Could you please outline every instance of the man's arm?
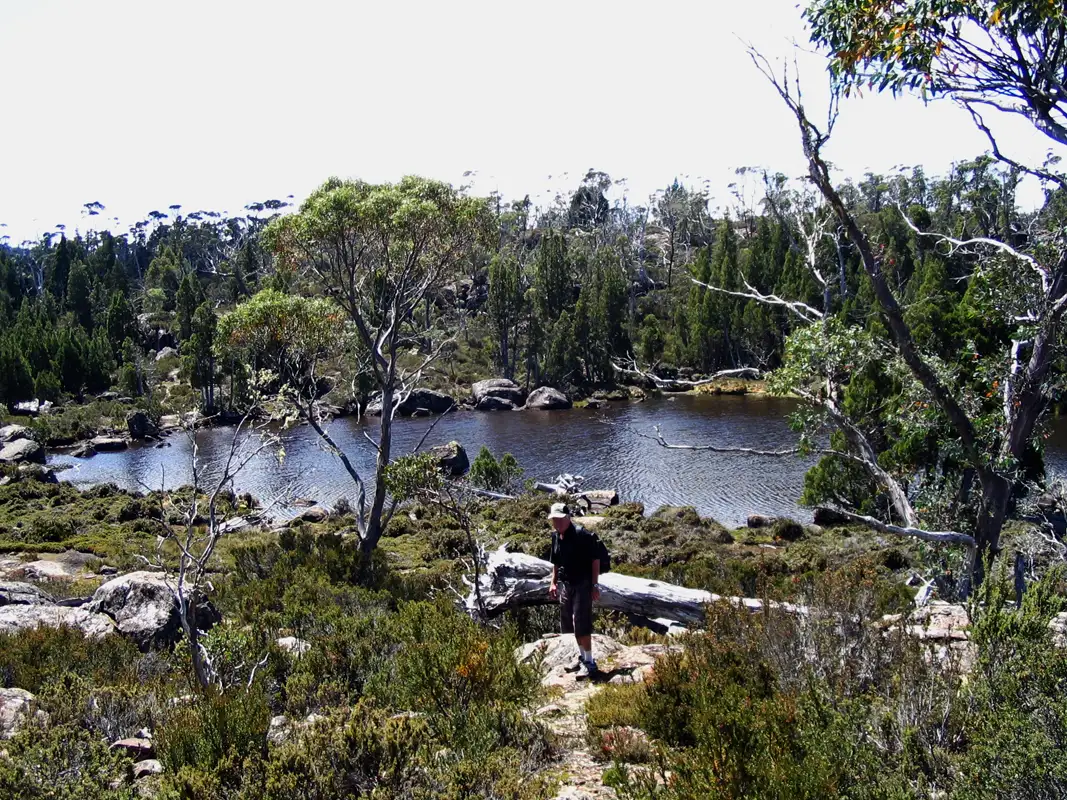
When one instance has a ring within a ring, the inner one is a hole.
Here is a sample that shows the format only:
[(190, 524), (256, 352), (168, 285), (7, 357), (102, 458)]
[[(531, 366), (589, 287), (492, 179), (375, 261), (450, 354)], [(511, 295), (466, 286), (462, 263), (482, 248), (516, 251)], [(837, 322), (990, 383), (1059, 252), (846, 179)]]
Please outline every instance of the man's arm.
[(593, 585), (592, 594), (593, 600), (599, 600), (600, 592), (598, 585), (600, 573), (600, 561), (599, 558), (592, 561), (592, 587)]
[(557, 593), (558, 565), (553, 564), (551, 579), (549, 590), (549, 596), (554, 599)]

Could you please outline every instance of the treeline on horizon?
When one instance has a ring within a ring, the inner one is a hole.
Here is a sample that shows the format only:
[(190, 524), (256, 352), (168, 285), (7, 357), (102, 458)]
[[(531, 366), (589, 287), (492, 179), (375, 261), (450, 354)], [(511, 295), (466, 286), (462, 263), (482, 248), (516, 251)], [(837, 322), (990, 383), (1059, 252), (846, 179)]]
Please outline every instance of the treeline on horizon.
[[(812, 245), (826, 285), (817, 282), (808, 263), (805, 197), (782, 176), (761, 172), (764, 196), (760, 206), (713, 217), (705, 195), (675, 181), (644, 207), (607, 201), (611, 178), (591, 170), (576, 190), (547, 209), (491, 197), (497, 237), (465, 255), (465, 269), (435, 295), (418, 324), (428, 331), (464, 332), (463, 341), (481, 348), (486, 372), (574, 391), (615, 384), (628, 364), (667, 377), (697, 377), (747, 365), (770, 371), (780, 365), (785, 340), (798, 321), (783, 307), (741, 295), (786, 298), (872, 326), (880, 325), (859, 259), (842, 231), (828, 227)], [(239, 406), (242, 363), (225, 357), (215, 340), (218, 315), (265, 288), (300, 295), (310, 291), (300, 276), (277, 269), (259, 234), (288, 204), (274, 200), (249, 206), (247, 215), (225, 218), (216, 213), (155, 213), (123, 234), (91, 230), (71, 236), (50, 234), (28, 247), (0, 247), (0, 399), (10, 407), (27, 400), (79, 399), (113, 388), (132, 397), (148, 393), (155, 379), (149, 352), (171, 345), (181, 352), (181, 373), (209, 410)], [(949, 255), (917, 235), (902, 215), (918, 226), (960, 238), (989, 237), (1011, 242), (1024, 238), (1028, 216), (1015, 206), (1019, 177), (986, 156), (954, 165), (946, 177), (928, 178), (921, 170), (845, 183), (845, 198), (883, 251), (884, 262), (921, 346), (949, 360), (965, 345), (983, 354), (995, 351), (1009, 333), (991, 328), (972, 302), (968, 255)]]

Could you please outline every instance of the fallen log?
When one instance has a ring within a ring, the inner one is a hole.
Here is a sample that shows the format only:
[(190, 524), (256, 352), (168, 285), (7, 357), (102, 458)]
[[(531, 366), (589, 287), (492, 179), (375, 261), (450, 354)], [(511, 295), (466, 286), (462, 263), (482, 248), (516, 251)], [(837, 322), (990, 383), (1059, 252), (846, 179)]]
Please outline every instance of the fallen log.
[[(654, 620), (659, 626), (670, 627), (671, 622), (688, 628), (699, 628), (705, 624), (705, 608), (709, 603), (726, 602), (757, 612), (768, 606), (794, 613), (807, 613), (803, 607), (785, 603), (766, 603), (760, 599), (723, 596), (700, 590), (620, 574), (613, 572), (600, 577), (601, 594), (597, 608), (628, 614), (633, 619)], [(465, 600), (469, 612), (492, 618), (512, 609), (549, 604), (557, 602), (548, 596), (552, 565), (547, 561), (521, 553), (511, 553), (502, 548), (487, 555), (476, 584), (470, 581), (471, 591)]]

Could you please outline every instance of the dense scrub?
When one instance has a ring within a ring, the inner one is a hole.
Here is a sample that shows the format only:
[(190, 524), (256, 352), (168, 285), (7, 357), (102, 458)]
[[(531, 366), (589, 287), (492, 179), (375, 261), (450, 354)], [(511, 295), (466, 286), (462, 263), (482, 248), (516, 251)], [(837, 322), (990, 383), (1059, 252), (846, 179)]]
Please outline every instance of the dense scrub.
[[(990, 584), (972, 610), (975, 664), (968, 674), (951, 660), (940, 659), (897, 626), (879, 626), (870, 572), (857, 570), (822, 584), (812, 599), (812, 616), (750, 615), (723, 606), (712, 611), (707, 632), (687, 638), (681, 651), (660, 660), (646, 685), (612, 687), (589, 702), (589, 723), (595, 743), (623, 727), (638, 728), (652, 737), (653, 751), (613, 748), (617, 761), (606, 776), (624, 798), (784, 798), (807, 797), (891, 798), (940, 796), (956, 798), (1055, 797), (1067, 790), (1067, 764), (1061, 744), (1067, 739), (1067, 715), (1061, 688), (1067, 676), (1067, 654), (1054, 643), (1047, 623), (1063, 605), (1055, 577), (1031, 590), (1020, 612), (1006, 606), (1004, 594)], [(649, 769), (623, 764), (651, 760)]]
[[(166, 770), (158, 796), (192, 798), (323, 798), (372, 796), (540, 798), (544, 785), (532, 775), (551, 755), (544, 730), (521, 715), (538, 689), (534, 671), (515, 662), (511, 653), (519, 642), (512, 630), (496, 632), (480, 627), (447, 602), (419, 599), (424, 593), (380, 563), (365, 563), (358, 549), (337, 537), (292, 533), (273, 543), (253, 542), (233, 550), (234, 571), (220, 583), (217, 601), (227, 621), (210, 632), (206, 643), (223, 675), (224, 689), (199, 693), (181, 647), (173, 653), (141, 652), (117, 636), (96, 644), (69, 630), (45, 630), (0, 637), (0, 682), (35, 692), (44, 716), (30, 723), (7, 744), (9, 758), (0, 760), (0, 796), (130, 797), (129, 762), (106, 747), (108, 741), (152, 727), (159, 757)], [(304, 655), (286, 653), (274, 641), (282, 635), (295, 635), (309, 645)], [(286, 741), (268, 746), (267, 733), (273, 717), (285, 715)]]

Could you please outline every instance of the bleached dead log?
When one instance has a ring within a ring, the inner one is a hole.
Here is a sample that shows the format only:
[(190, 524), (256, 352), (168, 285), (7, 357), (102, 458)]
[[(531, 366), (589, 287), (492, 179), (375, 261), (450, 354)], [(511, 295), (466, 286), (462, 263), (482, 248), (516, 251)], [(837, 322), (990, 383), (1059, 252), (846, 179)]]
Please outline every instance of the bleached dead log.
[(565, 473), (557, 476), (554, 483), (540, 482), (536, 482), (534, 485), (535, 490), (547, 492), (559, 495), (573, 494), (577, 492), (579, 486), (585, 480), (583, 476)]
[[(620, 574), (612, 572), (600, 577), (601, 594), (597, 608), (625, 613), (636, 619), (649, 619), (669, 627), (671, 623), (690, 628), (701, 628), (705, 622), (705, 608), (709, 603), (730, 602), (756, 612), (763, 610), (765, 601), (752, 598), (727, 597), (700, 590)], [(555, 603), (549, 596), (551, 564), (547, 561), (521, 553), (511, 553), (502, 548), (487, 555), (484, 572), (479, 576), (480, 598), (485, 615), (491, 618), (513, 609)], [(793, 613), (806, 613), (803, 607), (785, 603), (772, 603), (771, 606)], [(478, 599), (473, 589), (466, 599), (467, 609), (473, 613), (478, 610)]]

